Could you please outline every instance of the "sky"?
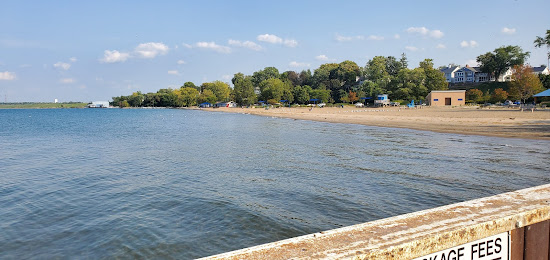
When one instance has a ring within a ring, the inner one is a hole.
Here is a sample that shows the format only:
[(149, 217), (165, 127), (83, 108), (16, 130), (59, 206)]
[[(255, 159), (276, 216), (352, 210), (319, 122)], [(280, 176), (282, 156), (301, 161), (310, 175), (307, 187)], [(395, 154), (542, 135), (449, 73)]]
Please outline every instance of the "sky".
[(110, 101), (114, 96), (129, 95), (136, 91), (155, 92), (163, 88), (178, 88), (189, 80), (197, 85), (218, 80), (229, 82), (235, 73), (249, 75), (266, 67), (276, 67), (280, 72), (289, 71), (316, 70), (320, 64), (352, 60), (362, 67), (374, 56), (399, 56), (406, 53), (410, 68), (417, 67), (419, 62), (427, 58), (433, 59), (436, 66), (454, 64), (475, 66), (475, 57), (505, 45), (517, 45), (531, 54), (527, 62), (533, 66), (547, 64), (547, 48), (535, 48), (533, 42), (537, 36), (543, 36), (550, 27), (550, 0), (497, 0), (459, 2), (449, 1), (334, 1), (316, 0), (246, 1), (242, 0), (222, 1), (138, 1), (51, 1), (1, 0), (0, 8), (0, 102), (68, 102)]

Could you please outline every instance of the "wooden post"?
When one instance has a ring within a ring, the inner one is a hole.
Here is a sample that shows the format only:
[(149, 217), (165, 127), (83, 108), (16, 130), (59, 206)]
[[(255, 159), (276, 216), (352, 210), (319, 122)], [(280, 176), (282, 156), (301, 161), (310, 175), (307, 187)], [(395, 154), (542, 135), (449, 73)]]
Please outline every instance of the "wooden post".
[(550, 240), (549, 241), (550, 229), (550, 221), (546, 220), (529, 226), (525, 228), (525, 245), (524, 260), (548, 260)]

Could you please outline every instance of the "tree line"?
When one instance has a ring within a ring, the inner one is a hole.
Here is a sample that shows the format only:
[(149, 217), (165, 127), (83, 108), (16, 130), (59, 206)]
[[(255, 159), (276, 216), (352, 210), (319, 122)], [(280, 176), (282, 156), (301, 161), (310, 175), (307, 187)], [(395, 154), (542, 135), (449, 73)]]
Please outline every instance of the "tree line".
[[(239, 72), (234, 75), (231, 81), (233, 88), (227, 83), (221, 81), (207, 82), (197, 86), (191, 82), (186, 82), (178, 89), (161, 89), (154, 93), (135, 92), (128, 96), (113, 97), (112, 106), (131, 107), (184, 107), (195, 106), (205, 102), (212, 103), (232, 100), (243, 106), (255, 104), (260, 101), (275, 105), (283, 100), (291, 104), (308, 104), (312, 99), (327, 103), (351, 103), (359, 101), (361, 97), (375, 97), (379, 94), (387, 94), (391, 100), (422, 100), (433, 90), (447, 90), (449, 85), (441, 71), (433, 66), (433, 59), (424, 59), (415, 69), (409, 69), (407, 56), (403, 53), (399, 59), (393, 56), (375, 56), (362, 67), (349, 60), (338, 63), (329, 63), (323, 64), (313, 71), (309, 70), (280, 72), (276, 67), (267, 67), (250, 75), (245, 75)], [(509, 68), (514, 67), (519, 74), (514, 76), (517, 83), (510, 83), (509, 93), (502, 89), (484, 93), (473, 90), (469, 91), (467, 99), (473, 102), (505, 99), (509, 96), (525, 100), (531, 92), (547, 88), (550, 81), (549, 77), (533, 78), (525, 75), (530, 69), (523, 65), (530, 52), (525, 52), (518, 46), (503, 46), (492, 51), (478, 56), (476, 60), (480, 65), (480, 70), (497, 78)], [(550, 47), (550, 29), (545, 38), (538, 36), (534, 43), (536, 47)], [(530, 90), (521, 90), (523, 82), (529, 82)]]
[(153, 107), (182, 107), (195, 106), (205, 102), (212, 103), (233, 100), (242, 106), (251, 105), (263, 101), (270, 104), (278, 103), (282, 100), (294, 104), (308, 104), (312, 99), (327, 103), (351, 103), (359, 101), (361, 97), (375, 97), (379, 94), (388, 94), (391, 98), (404, 100), (423, 99), (431, 90), (446, 90), (448, 85), (442, 73), (434, 67), (433, 61), (429, 59), (420, 62), (417, 68), (409, 69), (406, 55), (402, 54), (400, 59), (390, 56), (377, 56), (369, 60), (364, 67), (358, 66), (355, 62), (347, 60), (340, 63), (329, 63), (323, 64), (313, 71), (309, 70), (280, 72), (276, 67), (267, 67), (250, 75), (245, 75), (239, 72), (234, 75), (231, 81), (233, 88), (227, 83), (219, 81), (207, 82), (197, 86), (191, 82), (185, 82), (179, 89), (161, 89), (154, 93), (142, 93), (138, 91), (128, 96), (113, 97), (112, 105), (124, 107), (140, 107), (144, 106)]

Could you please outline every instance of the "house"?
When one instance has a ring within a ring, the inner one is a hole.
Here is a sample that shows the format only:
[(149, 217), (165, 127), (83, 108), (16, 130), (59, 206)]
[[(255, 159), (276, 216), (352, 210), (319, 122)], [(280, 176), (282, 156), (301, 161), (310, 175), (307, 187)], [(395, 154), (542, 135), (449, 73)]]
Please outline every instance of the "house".
[(446, 68), (440, 69), (440, 71), (444, 73), (446, 80), (449, 83), (454, 83), (455, 77), (455, 72), (461, 68), (458, 66), (452, 66), (450, 65)]
[(460, 106), (465, 105), (465, 90), (448, 90), (444, 91), (431, 91), (426, 97), (426, 104), (430, 106)]
[(390, 105), (390, 101), (387, 94), (381, 94), (377, 96), (376, 100), (374, 100), (375, 105), (380, 106), (385, 106)]
[(533, 68), (533, 73), (537, 75), (543, 74), (544, 75), (550, 75), (550, 69), (549, 71), (548, 67), (544, 66), (540, 66), (538, 67), (533, 67), (532, 70)]
[[(495, 81), (495, 78), (487, 73), (481, 71), (480, 67), (471, 67), (467, 65), (463, 67), (454, 66), (450, 66), (439, 70), (444, 74), (447, 82), (452, 83), (475, 83), (484, 82)], [(511, 81), (512, 70), (510, 68), (500, 75), (497, 81), (501, 82), (506, 81)]]
[(214, 107), (218, 108), (221, 107), (237, 107), (237, 103), (233, 102), (234, 101), (230, 101), (228, 102), (221, 102), (214, 104), (213, 108)]

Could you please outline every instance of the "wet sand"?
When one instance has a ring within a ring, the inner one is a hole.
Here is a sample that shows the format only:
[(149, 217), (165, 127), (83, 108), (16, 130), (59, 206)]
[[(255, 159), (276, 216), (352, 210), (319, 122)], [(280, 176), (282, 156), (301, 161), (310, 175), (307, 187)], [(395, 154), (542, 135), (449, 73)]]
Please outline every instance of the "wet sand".
[(207, 108), (201, 110), (249, 114), (265, 116), (338, 123), (360, 124), (372, 126), (405, 128), (438, 132), (516, 138), (550, 140), (550, 109), (532, 111), (528, 110), (521, 111), (517, 108), (496, 108), (460, 107), (426, 107), (413, 109), (392, 107), (388, 108), (357, 108), (349, 106), (342, 108), (331, 107), (319, 108), (271, 108), (267, 110), (263, 108)]

